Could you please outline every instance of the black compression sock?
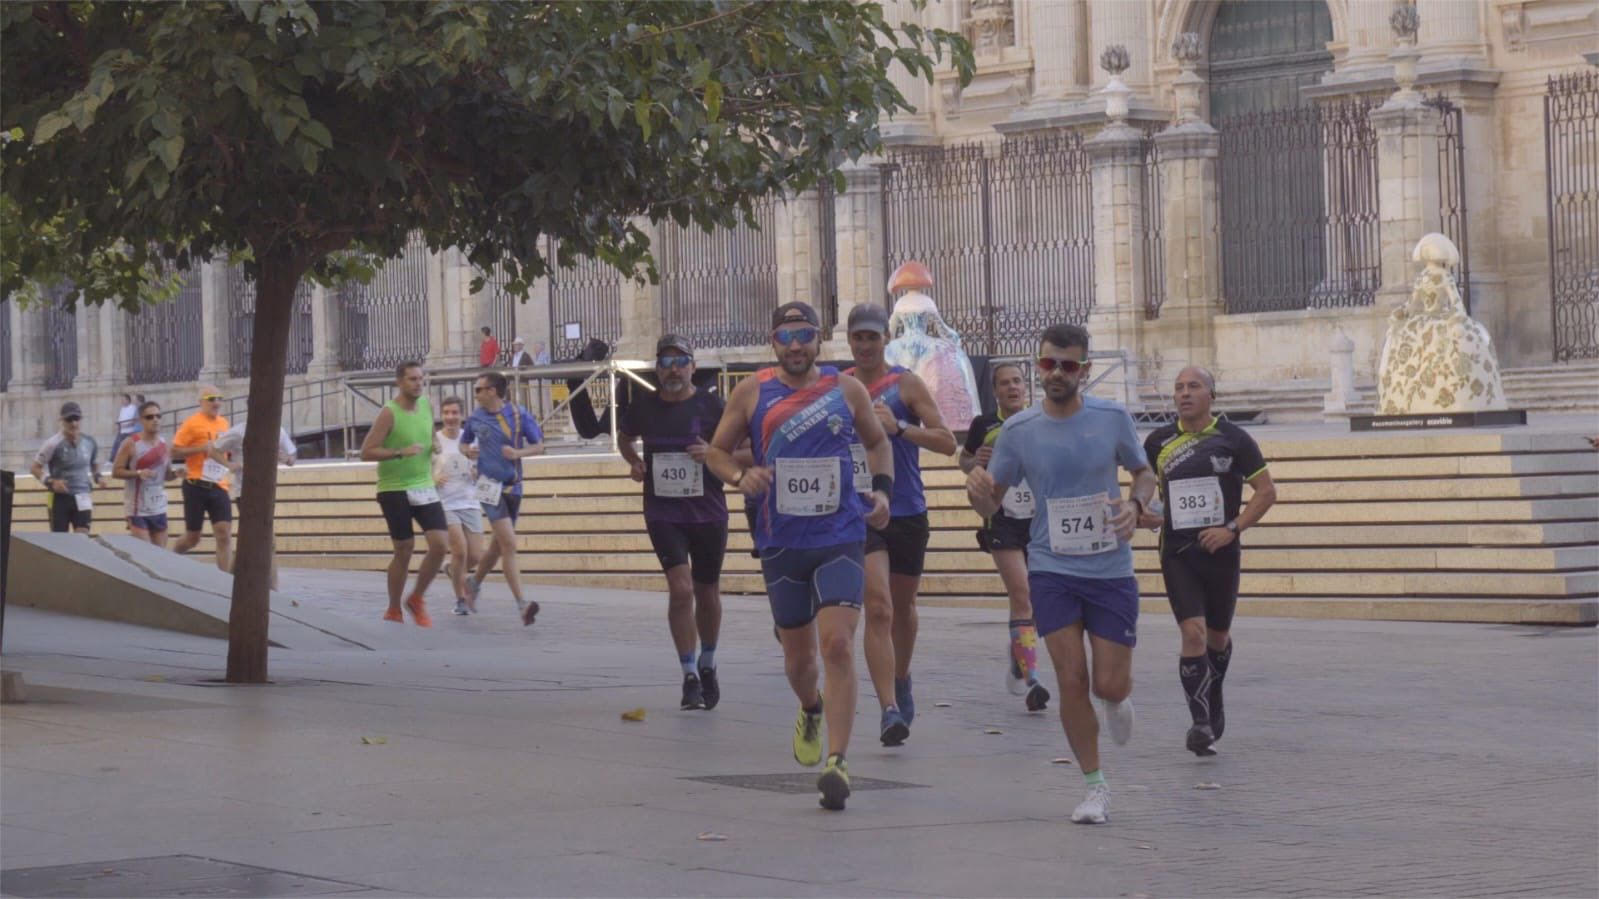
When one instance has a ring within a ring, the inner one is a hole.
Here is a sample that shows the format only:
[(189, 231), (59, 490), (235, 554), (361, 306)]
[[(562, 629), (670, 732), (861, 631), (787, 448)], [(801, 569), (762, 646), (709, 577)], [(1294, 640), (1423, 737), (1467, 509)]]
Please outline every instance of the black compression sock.
[(1195, 724), (1208, 724), (1210, 719), (1209, 694), (1211, 679), (1211, 666), (1205, 656), (1179, 657), (1179, 674), (1192, 719)]
[(1233, 643), (1230, 638), (1226, 648), (1220, 651), (1207, 648), (1207, 654), (1211, 667), (1214, 671), (1217, 679), (1225, 678), (1233, 650)]

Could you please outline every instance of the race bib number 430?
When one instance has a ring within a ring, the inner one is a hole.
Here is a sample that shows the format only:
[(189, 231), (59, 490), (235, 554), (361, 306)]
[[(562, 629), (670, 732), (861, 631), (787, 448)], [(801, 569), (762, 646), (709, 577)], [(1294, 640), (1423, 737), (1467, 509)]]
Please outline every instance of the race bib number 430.
[(810, 517), (832, 514), (837, 511), (841, 495), (840, 484), (841, 477), (839, 459), (830, 458), (778, 458), (776, 466), (776, 509), (779, 514)]
[(665, 498), (684, 498), (703, 496), (703, 466), (686, 453), (654, 453), (652, 459), (653, 489), (655, 496)]
[(1089, 555), (1108, 551), (1117, 547), (1118, 539), (1109, 525), (1109, 505), (1104, 494), (1067, 498), (1050, 498), (1046, 502), (1051, 552), (1062, 555)]

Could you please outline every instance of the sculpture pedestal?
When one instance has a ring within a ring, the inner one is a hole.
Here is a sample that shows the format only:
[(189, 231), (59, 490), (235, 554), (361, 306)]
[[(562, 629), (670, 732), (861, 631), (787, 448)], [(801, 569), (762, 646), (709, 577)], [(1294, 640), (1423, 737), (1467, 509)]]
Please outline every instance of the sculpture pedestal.
[(1481, 427), (1499, 427), (1525, 425), (1527, 421), (1526, 410), (1489, 410), (1483, 411), (1422, 413), (1397, 415), (1360, 415), (1350, 417), (1350, 431), (1375, 431)]

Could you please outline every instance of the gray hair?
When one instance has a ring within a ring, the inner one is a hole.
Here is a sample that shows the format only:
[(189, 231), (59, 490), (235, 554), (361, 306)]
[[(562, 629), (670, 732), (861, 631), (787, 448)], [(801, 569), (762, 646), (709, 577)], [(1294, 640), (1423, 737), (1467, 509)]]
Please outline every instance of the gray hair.
[(1178, 379), (1182, 378), (1183, 373), (1191, 371), (1194, 372), (1206, 387), (1211, 396), (1214, 398), (1216, 394), (1214, 375), (1207, 369), (1201, 366), (1195, 365), (1190, 365), (1181, 370), (1178, 374)]

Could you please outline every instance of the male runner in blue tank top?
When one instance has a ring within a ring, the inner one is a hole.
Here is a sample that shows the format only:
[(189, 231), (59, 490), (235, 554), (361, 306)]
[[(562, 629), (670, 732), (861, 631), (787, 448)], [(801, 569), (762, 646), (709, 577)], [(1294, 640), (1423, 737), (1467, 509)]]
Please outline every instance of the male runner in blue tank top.
[[(828, 748), (826, 767), (818, 780), (822, 808), (841, 811), (851, 790), (844, 757), (855, 710), (854, 637), (864, 592), (863, 544), (867, 527), (887, 524), (893, 487), (893, 454), (864, 387), (853, 378), (814, 364), (822, 342), (818, 315), (807, 303), (791, 302), (774, 311), (772, 341), (780, 365), (742, 380), (731, 394), (706, 459), (712, 474), (759, 504), (754, 534), (791, 686), (801, 704), (793, 744), (795, 760), (810, 767), (822, 761), (820, 730), (825, 706)], [(858, 440), (865, 448), (874, 488), (865, 501), (852, 489), (851, 445)], [(733, 457), (736, 449), (747, 436), (755, 464), (746, 467)], [(824, 690), (818, 692), (818, 641), (826, 676)]]
[[(1155, 491), (1156, 481), (1127, 410), (1115, 403), (1082, 395), (1089, 371), (1087, 330), (1064, 323), (1043, 331), (1037, 363), (1045, 395), (1042, 403), (1006, 418), (987, 467), (972, 468), (967, 480), (968, 495), (978, 512), (988, 518), (999, 510), (1005, 490), (1026, 480), (1036, 497), (1028, 556), (1029, 588), (1038, 634), (1044, 641), (1056, 671), (1063, 727), (1089, 791), (1070, 816), (1075, 823), (1105, 823), (1111, 796), (1100, 767), (1097, 720), (1089, 691), (1104, 701), (1106, 723), (1116, 745), (1127, 743), (1133, 725), (1131, 663), (1140, 606), (1129, 539)], [(1116, 472), (1118, 465), (1133, 475), (1129, 498), (1123, 502)], [(1084, 644), (1085, 632), (1091, 649), (1092, 669)]]
[[(883, 364), (889, 326), (886, 310), (877, 304), (855, 305), (848, 318), (848, 338), (855, 366), (845, 372), (865, 385), (872, 398), (874, 412), (892, 440), (895, 479), (888, 526), (868, 531), (865, 548), (867, 573), (865, 647), (867, 666), (881, 705), (880, 741), (887, 747), (903, 744), (915, 715), (910, 666), (919, 624), (915, 605), (929, 538), (929, 525), (919, 461), (921, 448), (950, 456), (958, 448), (953, 434), (945, 427), (938, 408), (923, 380), (907, 369)], [(854, 487), (863, 492), (871, 488), (866, 477), (857, 477)], [(856, 451), (856, 469), (863, 468), (864, 453)]]

